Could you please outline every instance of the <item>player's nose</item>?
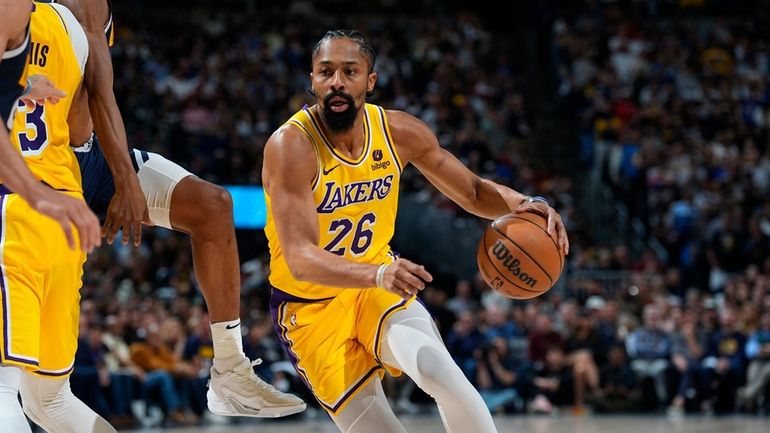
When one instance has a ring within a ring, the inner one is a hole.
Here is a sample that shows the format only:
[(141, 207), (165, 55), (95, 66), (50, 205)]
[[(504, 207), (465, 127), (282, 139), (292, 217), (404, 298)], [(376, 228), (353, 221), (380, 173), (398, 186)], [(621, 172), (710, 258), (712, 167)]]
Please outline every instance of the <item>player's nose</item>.
[(337, 70), (333, 75), (331, 79), (331, 87), (336, 91), (338, 91), (344, 89), (344, 75), (341, 71)]

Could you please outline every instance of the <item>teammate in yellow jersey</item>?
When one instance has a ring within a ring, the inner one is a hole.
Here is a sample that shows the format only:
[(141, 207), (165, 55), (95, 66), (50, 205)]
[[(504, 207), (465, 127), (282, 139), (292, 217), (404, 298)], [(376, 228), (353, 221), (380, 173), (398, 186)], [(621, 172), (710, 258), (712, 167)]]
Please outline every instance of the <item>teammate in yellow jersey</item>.
[(484, 402), (448, 353), (426, 309), (414, 297), (433, 278), (423, 267), (405, 259), (395, 258), (388, 245), (394, 229), (399, 175), (405, 165), (412, 162), (439, 190), (472, 214), (492, 219), (510, 212), (535, 212), (548, 217), (548, 232), (557, 232), (559, 245), (566, 254), (570, 245), (560, 216), (544, 201), (531, 200), (518, 192), (478, 177), (447, 151), (441, 148), (434, 133), (415, 116), (364, 103), (376, 84), (375, 51), (359, 31), (337, 30), (328, 32), (313, 49), (311, 85), (318, 102), (296, 114), (270, 137), (265, 148), (263, 174), (269, 213), (267, 231), (271, 256), (272, 311), (275, 327), (297, 371), (343, 433), (399, 433), (406, 432), (389, 407), (380, 382), (384, 368), (395, 374), (405, 373), (436, 400), (448, 433), (488, 433), (497, 431)]
[[(92, 221), (85, 231), (90, 246), (85, 242), (72, 248), (67, 246), (68, 240), (57, 222), (35, 211), (31, 204), (5, 187), (0, 196), (0, 328), (0, 431), (31, 432), (28, 424), (18, 405), (17, 390), (21, 391), (25, 412), (48, 431), (114, 432), (112, 428), (72, 394), (69, 388), (68, 376), (72, 369), (78, 336), (79, 294), (85, 251), (98, 243), (98, 220), (89, 210), (84, 212)], [(87, 54), (87, 45), (83, 31), (65, 7), (27, 3), (23, 6), (33, 10), (29, 24), (29, 45), (37, 48), (22, 59), (31, 75), (46, 75), (64, 87), (66, 95), (56, 104), (46, 103), (45, 98), (17, 103), (10, 138), (38, 183), (80, 204), (78, 209), (86, 209), (80, 188), (79, 171), (68, 140), (67, 118), (70, 104), (80, 85)], [(65, 424), (79, 427), (69, 429)]]
[(122, 228), (124, 244), (130, 240), (139, 245), (142, 222), (188, 233), (191, 237), (195, 275), (205, 298), (210, 316), (214, 355), (207, 401), (209, 409), (218, 415), (264, 417), (284, 416), (302, 411), (307, 406), (300, 398), (281, 392), (263, 381), (254, 373), (252, 362), (243, 354), (241, 328), (239, 316), (240, 284), (239, 262), (232, 213), (232, 202), (226, 190), (199, 178), (173, 162), (155, 153), (128, 148), (125, 131), (113, 91), (113, 72), (109, 48), (113, 35), (112, 16), (108, 0), (58, 0), (70, 9), (85, 29), (89, 44), (90, 55), (85, 74), (85, 91), (75, 98), (70, 119), (70, 134), (82, 174), (84, 193), (91, 208), (104, 219), (103, 231), (108, 243), (112, 242), (118, 230)]
[[(8, 123), (16, 107), (17, 100), (21, 97), (30, 104), (32, 100), (56, 102), (64, 95), (59, 89), (55, 88), (47, 78), (38, 75), (27, 78), (25, 71), (29, 49), (29, 37), (28, 26), (31, 8), (31, 0), (0, 0), (0, 120), (0, 182), (2, 191), (14, 191), (30, 203), (34, 209), (56, 220), (65, 232), (69, 245), (74, 248), (75, 243), (72, 225), (74, 225), (80, 237), (80, 244), (84, 249), (89, 250), (99, 243), (96, 218), (82, 202), (57, 192), (40, 183), (26, 167), (18, 151), (12, 147), (8, 137)], [(32, 89), (31, 82), (35, 83), (34, 92), (30, 93)]]

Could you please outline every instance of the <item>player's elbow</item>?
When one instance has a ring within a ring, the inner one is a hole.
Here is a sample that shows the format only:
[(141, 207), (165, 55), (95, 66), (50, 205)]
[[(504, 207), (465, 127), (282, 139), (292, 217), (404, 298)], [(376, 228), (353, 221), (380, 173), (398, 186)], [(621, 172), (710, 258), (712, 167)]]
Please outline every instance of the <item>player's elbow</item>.
[(312, 276), (311, 267), (307, 265), (309, 262), (302, 247), (296, 247), (294, 248), (287, 248), (285, 251), (285, 258), (289, 271), (294, 279), (298, 281), (309, 281)]

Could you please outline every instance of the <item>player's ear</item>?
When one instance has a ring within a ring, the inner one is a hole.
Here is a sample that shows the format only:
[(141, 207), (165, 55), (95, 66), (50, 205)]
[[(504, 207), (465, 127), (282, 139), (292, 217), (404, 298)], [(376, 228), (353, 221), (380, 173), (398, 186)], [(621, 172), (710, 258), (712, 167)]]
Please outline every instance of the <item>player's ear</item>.
[(377, 79), (377, 73), (375, 72), (370, 72), (368, 78), (367, 92), (369, 93), (374, 91), (374, 89)]

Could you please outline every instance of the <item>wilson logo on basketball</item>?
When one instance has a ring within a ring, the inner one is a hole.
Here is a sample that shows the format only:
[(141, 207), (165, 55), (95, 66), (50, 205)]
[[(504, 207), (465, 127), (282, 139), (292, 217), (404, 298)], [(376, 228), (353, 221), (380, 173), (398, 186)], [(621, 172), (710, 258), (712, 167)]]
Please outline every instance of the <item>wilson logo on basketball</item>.
[(496, 258), (502, 263), (505, 268), (511, 272), (513, 276), (517, 277), (521, 281), (531, 287), (535, 287), (537, 280), (521, 270), (520, 266), (521, 264), (520, 260), (514, 257), (502, 241), (498, 239), (494, 245), (492, 251)]

